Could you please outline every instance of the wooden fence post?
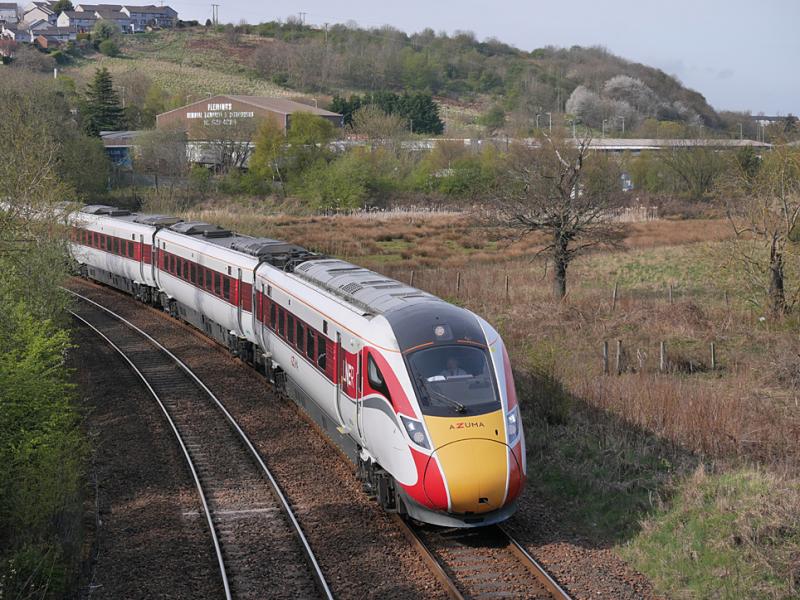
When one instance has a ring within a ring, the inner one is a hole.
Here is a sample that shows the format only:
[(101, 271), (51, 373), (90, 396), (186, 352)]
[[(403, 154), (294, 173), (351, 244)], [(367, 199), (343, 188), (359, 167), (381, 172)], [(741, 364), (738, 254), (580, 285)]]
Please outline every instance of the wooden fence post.
[(617, 341), (616, 354), (616, 371), (617, 375), (620, 375), (622, 371), (622, 340), (618, 339)]
[(668, 293), (669, 303), (672, 304), (673, 302), (673, 287), (671, 281), (668, 285)]
[(609, 354), (608, 341), (604, 339), (603, 344), (603, 374), (608, 376), (609, 372)]
[(414, 286), (414, 282), (415, 272), (416, 271), (412, 270), (410, 276), (410, 281), (409, 285), (413, 287)]
[(505, 286), (506, 298), (509, 299), (510, 297), (510, 289), (509, 276), (510, 275), (506, 274), (505, 279)]
[(660, 354), (659, 369), (661, 373), (665, 372), (666, 368), (666, 346), (665, 341), (660, 341)]
[(459, 272), (457, 273), (456, 288), (456, 292), (457, 296), (460, 292), (461, 284), (461, 273)]
[(616, 305), (618, 296), (618, 281), (615, 281), (615, 282), (612, 294), (612, 304), (611, 311), (614, 312), (615, 310)]
[(716, 370), (716, 352), (715, 343), (711, 341), (710, 345), (711, 363), (711, 371)]

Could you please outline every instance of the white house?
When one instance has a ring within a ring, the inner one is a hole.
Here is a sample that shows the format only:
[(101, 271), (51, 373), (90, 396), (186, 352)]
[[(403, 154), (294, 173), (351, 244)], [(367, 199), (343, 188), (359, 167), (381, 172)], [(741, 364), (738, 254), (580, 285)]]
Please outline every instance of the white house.
[(56, 23), (57, 17), (56, 13), (53, 11), (49, 2), (43, 2), (35, 1), (26, 6), (23, 13), (23, 21), (30, 23), (37, 20), (45, 20), (53, 25)]
[(0, 23), (12, 25), (16, 24), (18, 21), (17, 7), (16, 3), (6, 3), (0, 2)]
[(171, 28), (175, 26), (178, 13), (169, 6), (156, 6), (152, 5), (144, 6), (140, 6), (124, 5), (120, 11), (124, 13), (131, 19), (134, 31), (144, 31), (148, 27)]
[(132, 21), (126, 14), (118, 11), (114, 11), (110, 9), (100, 8), (93, 13), (98, 19), (107, 20), (113, 22), (120, 27), (123, 32), (132, 32)]
[(58, 17), (56, 22), (58, 27), (75, 28), (80, 33), (90, 32), (99, 18), (94, 13), (71, 11), (62, 11)]

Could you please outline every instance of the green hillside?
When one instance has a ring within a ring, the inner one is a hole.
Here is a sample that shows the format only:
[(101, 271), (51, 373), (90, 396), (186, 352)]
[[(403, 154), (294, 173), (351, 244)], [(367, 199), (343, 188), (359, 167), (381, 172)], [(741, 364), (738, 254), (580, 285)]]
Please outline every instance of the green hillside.
[[(599, 48), (541, 48), (528, 53), (498, 41), (478, 41), (470, 32), (449, 36), (428, 30), (410, 35), (391, 28), (365, 29), (336, 25), (325, 31), (290, 22), (235, 26), (199, 27), (122, 37), (122, 56), (115, 58), (97, 55), (77, 59), (63, 70), (81, 83), (87, 80), (97, 66), (106, 66), (114, 74), (145, 74), (176, 100), (216, 93), (246, 93), (315, 98), (324, 105), (334, 95), (381, 91), (429, 92), (444, 106), (443, 115), (450, 130), (480, 123), (516, 132), (529, 130), (537, 115), (568, 113), (589, 127), (598, 127), (604, 118), (612, 130), (625, 124), (629, 133), (649, 119), (716, 128), (725, 127), (721, 118), (700, 93), (685, 88), (676, 79), (657, 69), (625, 60)], [(491, 124), (489, 114), (500, 115), (499, 123)]]

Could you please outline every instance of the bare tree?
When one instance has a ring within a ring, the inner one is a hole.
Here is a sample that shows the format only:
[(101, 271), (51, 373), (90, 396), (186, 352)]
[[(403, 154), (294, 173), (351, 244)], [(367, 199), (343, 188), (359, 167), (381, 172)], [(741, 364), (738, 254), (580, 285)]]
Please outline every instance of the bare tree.
[(138, 172), (154, 176), (155, 190), (159, 189), (160, 177), (166, 179), (168, 188), (172, 188), (177, 181), (183, 179), (187, 172), (188, 166), (186, 150), (187, 141), (185, 132), (177, 129), (157, 129), (141, 133), (136, 140), (136, 153), (134, 160), (135, 167)]
[(254, 148), (253, 140), (258, 128), (258, 121), (253, 118), (234, 118), (210, 119), (203, 123), (192, 133), (192, 140), (202, 140), (203, 150), (209, 153), (218, 170), (225, 173), (231, 170), (244, 168), (248, 163)]
[(550, 239), (537, 254), (550, 252), (554, 267), (553, 294), (558, 299), (565, 298), (567, 291), (567, 270), (573, 259), (583, 251), (593, 246), (614, 244), (618, 238), (619, 228), (608, 221), (621, 199), (619, 168), (609, 155), (589, 152), (590, 139), (566, 140), (562, 137), (543, 136), (536, 145), (515, 145), (510, 151), (493, 204), (500, 223), (516, 232), (515, 237), (520, 237), (536, 232), (545, 232)]
[(796, 283), (787, 293), (786, 268), (787, 262), (800, 256), (796, 247), (797, 236), (800, 223), (800, 150), (786, 146), (776, 146), (771, 152), (763, 156), (759, 165), (750, 161), (732, 160), (730, 168), (721, 181), (717, 192), (727, 200), (728, 215), (736, 236), (735, 245), (736, 257), (747, 275), (752, 288), (767, 296), (772, 317), (781, 317), (792, 308), (800, 295), (800, 287)]
[(685, 145), (676, 145), (672, 149), (664, 151), (658, 155), (661, 161), (677, 178), (683, 185), (691, 199), (699, 200), (703, 198), (713, 190), (715, 179), (722, 171), (724, 164), (723, 158), (714, 148), (701, 146), (689, 147), (688, 141)]
[(368, 140), (386, 143), (390, 143), (407, 135), (408, 131), (406, 121), (403, 117), (386, 113), (374, 104), (369, 104), (357, 110), (353, 115), (352, 128), (355, 134), (366, 136)]

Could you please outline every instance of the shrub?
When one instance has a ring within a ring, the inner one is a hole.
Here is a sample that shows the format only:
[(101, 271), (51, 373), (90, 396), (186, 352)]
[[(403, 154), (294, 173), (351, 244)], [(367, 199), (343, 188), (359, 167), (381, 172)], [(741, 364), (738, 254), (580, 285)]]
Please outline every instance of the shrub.
[(99, 51), (103, 54), (107, 56), (114, 57), (119, 56), (120, 52), (118, 45), (114, 41), (110, 39), (106, 39), (101, 42), (98, 47)]

